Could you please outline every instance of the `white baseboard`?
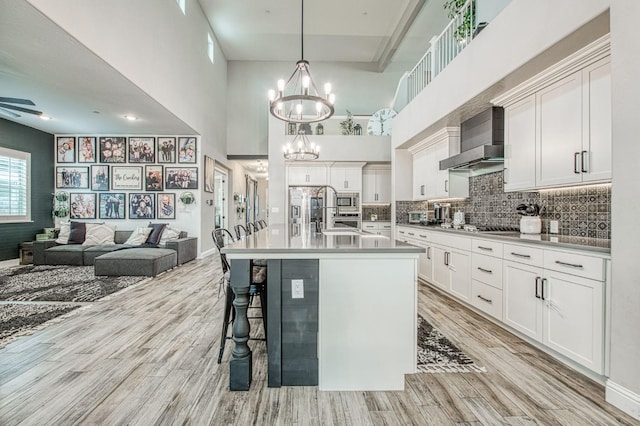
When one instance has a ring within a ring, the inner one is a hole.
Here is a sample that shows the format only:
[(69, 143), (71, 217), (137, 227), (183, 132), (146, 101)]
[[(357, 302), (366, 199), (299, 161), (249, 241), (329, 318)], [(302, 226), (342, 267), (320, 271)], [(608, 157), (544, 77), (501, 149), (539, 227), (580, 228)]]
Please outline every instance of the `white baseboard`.
[(634, 418), (640, 421), (640, 395), (633, 392), (610, 380), (607, 380), (606, 387), (606, 401), (620, 409)]
[(19, 264), (19, 259), (15, 258), (17, 259), (12, 259), (1, 261), (0, 262), (0, 269), (2, 268), (6, 268), (16, 266), (20, 265)]
[(200, 259), (213, 255), (217, 253), (217, 249), (215, 248), (214, 248), (201, 252), (199, 259)]

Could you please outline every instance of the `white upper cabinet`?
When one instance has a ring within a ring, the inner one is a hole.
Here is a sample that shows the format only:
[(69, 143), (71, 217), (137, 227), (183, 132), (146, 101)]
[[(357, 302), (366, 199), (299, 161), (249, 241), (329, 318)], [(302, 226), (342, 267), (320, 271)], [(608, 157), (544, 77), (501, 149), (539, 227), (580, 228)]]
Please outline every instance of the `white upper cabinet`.
[(351, 191), (358, 192), (362, 191), (362, 165), (357, 166), (334, 164), (330, 169), (330, 185), (334, 187), (338, 191), (346, 192)]
[(391, 203), (391, 172), (390, 165), (373, 165), (364, 167), (362, 174), (362, 195), (363, 203)]
[(505, 191), (527, 190), (535, 187), (535, 181), (536, 169), (534, 160), (536, 147), (535, 134), (536, 118), (535, 95), (531, 95), (505, 108), (505, 141), (504, 160), (505, 164), (504, 181)]
[(606, 182), (611, 180), (611, 88), (609, 46), (607, 39), (601, 39), (498, 98), (492, 103), (505, 106), (505, 191), (538, 189), (592, 182)]
[(327, 185), (327, 167), (324, 165), (311, 165), (304, 163), (299, 163), (297, 164), (292, 164), (287, 166), (288, 178), (288, 185)]

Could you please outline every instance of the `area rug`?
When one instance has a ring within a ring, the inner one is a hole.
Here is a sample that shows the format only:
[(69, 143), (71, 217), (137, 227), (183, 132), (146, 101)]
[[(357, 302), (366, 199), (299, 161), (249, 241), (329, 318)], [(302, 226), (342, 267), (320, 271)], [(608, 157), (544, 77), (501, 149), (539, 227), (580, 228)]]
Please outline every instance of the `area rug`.
[(123, 276), (117, 277), (95, 276), (93, 266), (40, 265), (36, 266), (28, 265), (0, 270), (0, 300), (7, 301), (45, 301), (68, 302), (91, 302), (99, 299), (147, 279), (143, 276)]
[(76, 309), (80, 308), (83, 304), (63, 303), (0, 303), (0, 348), (2, 348), (19, 337), (31, 334), (52, 324), (61, 321), (74, 313)]
[(418, 372), (425, 373), (447, 373), (486, 372), (486, 368), (477, 366), (470, 358), (423, 318), (420, 314), (418, 317), (418, 351), (417, 355), (418, 367)]

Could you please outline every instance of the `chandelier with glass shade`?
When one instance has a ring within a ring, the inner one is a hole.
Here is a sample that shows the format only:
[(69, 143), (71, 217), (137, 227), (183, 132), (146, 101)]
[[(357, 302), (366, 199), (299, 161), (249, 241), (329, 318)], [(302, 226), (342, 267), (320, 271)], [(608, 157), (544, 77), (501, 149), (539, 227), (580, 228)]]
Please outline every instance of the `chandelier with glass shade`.
[(295, 123), (312, 123), (326, 120), (334, 114), (334, 105), (335, 97), (331, 90), (331, 83), (324, 84), (324, 93), (321, 95), (310, 74), (308, 61), (304, 59), (304, 43), (303, 39), (304, 21), (304, 0), (301, 0), (301, 58), (296, 64), (296, 68), (287, 82), (283, 78), (277, 82), (277, 91), (269, 90), (269, 106), (271, 114), (275, 117), (286, 122)]

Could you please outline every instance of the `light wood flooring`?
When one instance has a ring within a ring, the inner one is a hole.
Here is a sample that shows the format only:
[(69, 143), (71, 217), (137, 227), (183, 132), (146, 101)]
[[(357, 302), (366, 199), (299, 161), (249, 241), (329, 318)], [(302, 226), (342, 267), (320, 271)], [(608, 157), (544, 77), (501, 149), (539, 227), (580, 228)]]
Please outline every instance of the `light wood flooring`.
[(482, 373), (418, 374), (407, 376), (405, 392), (320, 392), (314, 387), (287, 387), (272, 389), (266, 387), (266, 356), (264, 342), (250, 342), (254, 352), (254, 378), (250, 392), (229, 392), (228, 363), (232, 342), (228, 342), (223, 364), (217, 365), (220, 328), (224, 297), (218, 297), (219, 259), (214, 256), (187, 264), (127, 291), (119, 293), (33, 335), (21, 338), (0, 351), (0, 425), (139, 424), (213, 424), (388, 425), (500, 424), (505, 425), (634, 425), (633, 419), (604, 402), (604, 388), (575, 373), (536, 349), (446, 297), (425, 286), (420, 285), (419, 312), (489, 372)]

